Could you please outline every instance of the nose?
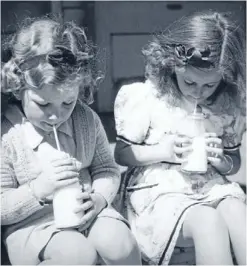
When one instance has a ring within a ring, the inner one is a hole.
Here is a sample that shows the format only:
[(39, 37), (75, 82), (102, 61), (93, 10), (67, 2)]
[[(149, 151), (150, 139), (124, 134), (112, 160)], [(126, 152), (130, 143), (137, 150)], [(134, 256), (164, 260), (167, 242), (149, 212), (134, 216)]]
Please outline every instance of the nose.
[(202, 95), (202, 88), (198, 86), (198, 88), (197, 86), (193, 92), (193, 94), (195, 98), (200, 98)]
[(48, 118), (50, 121), (54, 121), (58, 120), (58, 116), (55, 114), (53, 114), (48, 117)]
[(48, 115), (48, 121), (53, 124), (57, 124), (59, 121), (61, 117), (60, 112), (58, 110), (54, 110), (54, 108)]

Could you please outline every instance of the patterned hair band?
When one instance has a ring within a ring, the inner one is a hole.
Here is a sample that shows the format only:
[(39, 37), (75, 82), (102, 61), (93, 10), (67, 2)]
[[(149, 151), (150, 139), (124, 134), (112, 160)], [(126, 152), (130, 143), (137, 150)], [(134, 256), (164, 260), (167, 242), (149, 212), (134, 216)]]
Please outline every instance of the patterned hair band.
[(209, 56), (211, 53), (210, 49), (207, 45), (204, 50), (200, 50), (194, 47), (190, 48), (187, 51), (184, 45), (178, 44), (179, 45), (175, 45), (175, 53), (178, 59), (184, 63), (185, 64), (190, 64), (190, 65), (202, 68), (207, 68), (214, 67), (214, 63), (209, 60)]
[(56, 46), (56, 49), (51, 52), (47, 54), (43, 54), (39, 55), (29, 58), (26, 60), (21, 61), (19, 65), (19, 69), (22, 71), (28, 70), (37, 67), (40, 63), (44, 62), (47, 62), (53, 66), (54, 67), (76, 67), (77, 65), (77, 60), (74, 54), (68, 49), (62, 46)]

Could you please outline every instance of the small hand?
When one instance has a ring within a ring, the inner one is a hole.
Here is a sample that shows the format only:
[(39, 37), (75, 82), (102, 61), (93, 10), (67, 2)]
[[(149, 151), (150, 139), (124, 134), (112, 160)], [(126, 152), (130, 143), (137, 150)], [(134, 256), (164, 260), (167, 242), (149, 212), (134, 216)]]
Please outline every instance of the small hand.
[(174, 141), (174, 150), (175, 162), (178, 163), (183, 163), (187, 161), (187, 156), (192, 150), (191, 144), (192, 142), (190, 138), (186, 136), (181, 135), (177, 135)]
[(100, 194), (96, 193), (81, 192), (77, 197), (77, 200), (81, 202), (81, 206), (75, 209), (74, 212), (77, 213), (84, 212), (84, 214), (81, 221), (80, 226), (78, 230), (81, 232), (88, 228), (103, 208), (105, 208), (107, 204), (104, 198)]
[(222, 163), (224, 159), (224, 148), (222, 142), (223, 141), (219, 138), (218, 138), (216, 133), (206, 133), (205, 136), (206, 148), (207, 154), (207, 158), (210, 163), (215, 167), (219, 167)]
[(82, 166), (82, 164), (75, 159), (60, 151), (57, 153), (57, 157), (51, 160), (43, 171), (36, 179), (32, 181), (32, 185), (35, 195), (40, 199), (44, 199), (48, 198), (51, 199), (55, 191), (59, 188), (70, 185), (75, 183), (79, 183), (79, 172)]

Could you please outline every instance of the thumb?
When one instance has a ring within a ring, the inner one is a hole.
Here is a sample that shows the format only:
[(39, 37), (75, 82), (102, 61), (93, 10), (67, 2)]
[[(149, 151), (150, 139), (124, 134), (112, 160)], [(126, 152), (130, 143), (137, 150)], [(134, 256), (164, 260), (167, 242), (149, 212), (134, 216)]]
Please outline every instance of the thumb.
[(76, 160), (75, 161), (74, 163), (77, 170), (78, 171), (80, 171), (82, 168), (82, 163), (80, 161)]

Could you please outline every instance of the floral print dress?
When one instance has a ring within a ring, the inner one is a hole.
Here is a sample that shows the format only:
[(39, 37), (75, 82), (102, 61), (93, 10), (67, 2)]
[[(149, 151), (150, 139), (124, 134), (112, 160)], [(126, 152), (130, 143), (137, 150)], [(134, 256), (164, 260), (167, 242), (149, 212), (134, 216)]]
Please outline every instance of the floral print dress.
[[(209, 164), (206, 174), (185, 174), (180, 171), (180, 164), (161, 162), (139, 167), (132, 167), (128, 169), (121, 187), (120, 196), (123, 203), (122, 210), (129, 221), (133, 232), (138, 242), (145, 260), (150, 264), (159, 264), (168, 265), (179, 235), (180, 230), (187, 212), (197, 204), (205, 204), (215, 207), (223, 199), (227, 197), (234, 197), (245, 202), (245, 194), (237, 183), (230, 182)], [(158, 97), (155, 87), (148, 79), (145, 83), (135, 83), (123, 86), (118, 93), (115, 103), (115, 117), (117, 134), (119, 139), (131, 144), (150, 145), (161, 143), (162, 139), (173, 135), (182, 128), (186, 129), (186, 121), (188, 113), (184, 106), (174, 107), (170, 105), (165, 97)], [(245, 129), (245, 117), (241, 116), (239, 111), (226, 95), (221, 95), (213, 105), (202, 105), (202, 110), (206, 117), (205, 124), (207, 132), (216, 132), (222, 139), (226, 149), (238, 149)]]

